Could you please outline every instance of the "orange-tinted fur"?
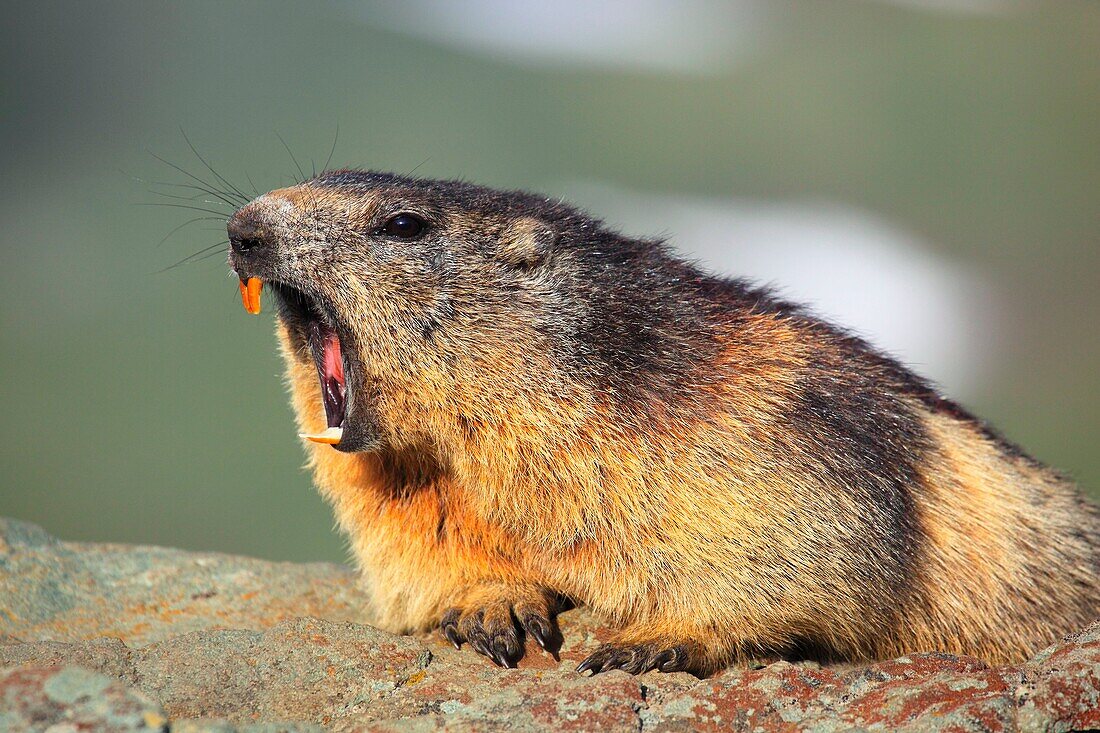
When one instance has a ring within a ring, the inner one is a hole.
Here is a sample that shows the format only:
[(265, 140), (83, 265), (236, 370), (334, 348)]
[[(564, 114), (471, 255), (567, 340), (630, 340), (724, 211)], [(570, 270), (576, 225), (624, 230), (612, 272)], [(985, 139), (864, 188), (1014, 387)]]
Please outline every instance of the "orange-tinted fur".
[[(483, 445), (452, 434), (456, 475), (406, 496), (393, 496), (378, 472), (377, 455), (339, 453), (319, 444), (307, 447), (318, 487), (333, 505), (376, 600), (376, 623), (389, 630), (406, 632), (431, 628), (449, 606), (481, 608), (476, 594), (483, 585), (554, 587), (623, 627), (622, 641), (634, 643), (665, 639), (706, 641), (705, 672), (733, 661), (743, 639), (758, 642), (744, 652), (788, 646), (799, 630), (827, 634), (853, 658), (885, 658), (915, 651), (936, 650), (977, 655), (994, 662), (1018, 661), (1089, 616), (1066, 621), (1018, 609), (1020, 589), (1016, 566), (1022, 558), (1034, 563), (1048, 550), (1023, 543), (1014, 528), (1022, 521), (1046, 521), (1030, 515), (1026, 497), (1003, 489), (1024, 482), (1038, 490), (1059, 480), (1033, 465), (1005, 459), (986, 439), (944, 418), (928, 415), (945, 463), (927, 466), (923, 477), (930, 492), (919, 508), (933, 548), (925, 558), (921, 592), (900, 629), (867, 629), (860, 606), (839, 604), (816, 567), (805, 567), (801, 594), (772, 600), (766, 594), (771, 555), (798, 555), (805, 534), (835, 531), (831, 515), (818, 516), (820, 525), (800, 528), (784, 522), (783, 517), (818, 504), (827, 488), (788, 483), (772, 473), (742, 487), (742, 501), (732, 505), (726, 492), (682, 491), (687, 483), (702, 489), (713, 475), (681, 446), (706, 439), (715, 426), (699, 426), (702, 437), (673, 432), (661, 445), (649, 445), (637, 434), (602, 436), (600, 408), (593, 406), (584, 434), (587, 443), (546, 450), (543, 446), (561, 435), (498, 435)], [(729, 396), (741, 420), (726, 416), (721, 427), (740, 437), (762, 439), (772, 408), (763, 396), (783, 387), (782, 374), (771, 368), (760, 370), (761, 393)], [(732, 572), (728, 582), (709, 593), (706, 543), (697, 540), (700, 516), (743, 539), (744, 556), (722, 559)], [(288, 358), (293, 402), (303, 431), (323, 429), (319, 390), (313, 370)], [(669, 455), (676, 466), (650, 496), (639, 496), (636, 483), (654, 459), (645, 453)], [(548, 400), (546, 415), (501, 416), (502, 425), (539, 423), (547, 430), (577, 408)], [(587, 458), (596, 453), (618, 470), (597, 482)], [(523, 471), (518, 451), (545, 451), (546, 462)], [(1064, 591), (1066, 579), (1057, 579), (1039, 592), (1054, 595)], [(781, 345), (790, 335), (769, 329), (763, 336)], [(860, 511), (838, 499), (833, 505), (838, 513)], [(408, 430), (423, 429), (419, 414)], [(743, 465), (756, 462), (749, 448)], [(1091, 575), (1094, 568), (1067, 569)], [(599, 485), (601, 494), (584, 492)]]

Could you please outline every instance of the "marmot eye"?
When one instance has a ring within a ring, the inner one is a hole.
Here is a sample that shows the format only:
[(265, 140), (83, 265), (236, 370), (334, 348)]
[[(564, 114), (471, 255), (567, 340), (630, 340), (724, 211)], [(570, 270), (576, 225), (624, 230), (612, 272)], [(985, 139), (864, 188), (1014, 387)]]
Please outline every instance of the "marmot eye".
[(402, 213), (390, 218), (383, 227), (381, 231), (386, 234), (405, 239), (409, 239), (417, 237), (422, 232), (426, 225), (423, 220), (414, 215), (406, 213)]

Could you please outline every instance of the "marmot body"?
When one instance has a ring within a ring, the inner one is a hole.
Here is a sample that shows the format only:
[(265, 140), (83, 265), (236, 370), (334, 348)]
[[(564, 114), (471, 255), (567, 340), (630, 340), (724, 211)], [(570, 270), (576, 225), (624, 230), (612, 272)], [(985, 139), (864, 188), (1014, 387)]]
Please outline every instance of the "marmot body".
[(1070, 483), (1022, 453), (911, 373), (867, 344), (744, 282), (711, 276), (670, 254), (660, 242), (624, 237), (565, 204), (527, 194), (359, 171), (338, 171), (261, 196), (230, 219), (231, 265), (242, 278), (259, 278), (277, 294), (279, 332), (298, 422), (310, 434), (337, 427), (339, 443), (309, 447), (315, 479), (350, 539), (383, 628), (407, 632), (441, 625), (444, 634), (510, 666), (521, 654), (523, 632), (549, 644), (560, 598), (588, 606), (620, 630), (581, 667), (587, 669), (712, 671), (738, 659), (766, 655), (856, 660), (933, 650), (975, 655), (996, 663), (1020, 660), (1057, 637), (1100, 616), (1100, 515)]

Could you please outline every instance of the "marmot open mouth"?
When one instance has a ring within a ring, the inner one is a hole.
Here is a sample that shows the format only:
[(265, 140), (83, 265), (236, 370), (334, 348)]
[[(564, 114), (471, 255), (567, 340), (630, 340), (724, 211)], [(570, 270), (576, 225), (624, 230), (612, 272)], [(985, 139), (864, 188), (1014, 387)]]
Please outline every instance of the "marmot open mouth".
[(328, 428), (341, 428), (345, 419), (346, 401), (346, 381), (340, 340), (335, 330), (319, 319), (308, 321), (308, 340), (318, 372)]
[[(294, 287), (276, 282), (267, 283), (278, 298), (280, 315), (303, 337), (310, 350), (318, 375), (326, 418), (327, 430), (317, 434), (301, 434), (305, 438), (314, 442), (334, 445), (340, 443), (349, 405), (345, 361), (341, 341), (333, 320), (316, 300)], [(255, 277), (242, 283), (241, 291), (246, 310), (258, 314), (261, 284)]]

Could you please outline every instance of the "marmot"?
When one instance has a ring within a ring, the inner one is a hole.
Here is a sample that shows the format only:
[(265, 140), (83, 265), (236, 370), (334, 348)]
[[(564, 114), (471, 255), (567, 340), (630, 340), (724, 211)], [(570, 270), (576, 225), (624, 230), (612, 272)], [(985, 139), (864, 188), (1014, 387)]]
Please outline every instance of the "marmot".
[(456, 646), (464, 642), (504, 667), (521, 658), (525, 635), (552, 646), (561, 602), (584, 604), (617, 628), (616, 635), (580, 665), (582, 670), (685, 670), (703, 676), (735, 661), (769, 656), (868, 661), (927, 650), (974, 655), (995, 663), (1020, 661), (1055, 638), (1100, 616), (1100, 515), (1071, 482), (1029, 457), (895, 361), (853, 336), (747, 282), (711, 275), (675, 256), (661, 241), (626, 237), (561, 201), (531, 194), (356, 170), (339, 170), (260, 196), (235, 212), (229, 221), (229, 260), (250, 311), (258, 311), (262, 284), (276, 295), (279, 336), (298, 424), (311, 443), (309, 463), (352, 546), (373, 599), (377, 625), (397, 633), (438, 628)]

